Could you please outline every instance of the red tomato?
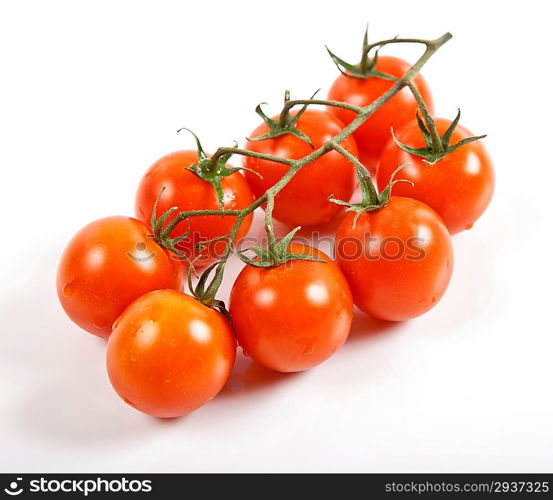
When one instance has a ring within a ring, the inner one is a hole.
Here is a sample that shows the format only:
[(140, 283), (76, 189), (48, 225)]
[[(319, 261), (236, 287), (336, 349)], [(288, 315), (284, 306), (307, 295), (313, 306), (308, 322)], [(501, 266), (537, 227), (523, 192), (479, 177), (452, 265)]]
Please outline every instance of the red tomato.
[[(419, 157), (408, 153), (399, 148), (391, 139), (382, 153), (377, 172), (377, 180), (380, 190), (387, 184), (392, 172), (401, 164), (407, 164), (401, 171), (401, 177), (412, 181), (414, 186), (404, 183), (395, 184), (394, 191), (396, 195), (414, 198), (428, 204), (442, 217), (451, 234), (469, 229), (485, 210), (490, 202), (494, 191), (494, 172), (491, 160), (482, 142), (476, 141), (462, 146), (433, 165), (428, 165)], [(424, 139), (415, 119), (394, 132), (398, 141), (413, 148), (425, 147)], [(451, 145), (472, 136), (468, 130), (458, 125), (451, 136)], [(436, 119), (436, 128), (441, 136), (448, 128), (452, 121), (444, 119)]]
[(230, 299), (230, 313), (233, 319), (233, 326), (239, 342), (246, 354), (265, 367), (282, 372), (294, 372), (309, 369), (328, 359), (345, 341), (349, 334), (352, 318), (352, 299), (350, 290), (340, 270), (323, 252), (294, 242), (290, 247), (290, 252), (314, 256), (323, 259), (328, 262), (301, 260), (289, 261), (275, 268), (259, 268), (246, 265), (234, 283)]
[(115, 390), (124, 401), (138, 410), (156, 417), (168, 418), (184, 415), (202, 406), (219, 393), (229, 377), (235, 360), (236, 344), (230, 325), (221, 313), (203, 305), (191, 296), (170, 290), (161, 290), (149, 293), (139, 298), (128, 307), (117, 321), (108, 343), (107, 356), (108, 375)]
[[(418, 105), (409, 88), (404, 88), (366, 120), (353, 134), (359, 150), (359, 158), (369, 170), (374, 171), (379, 157), (388, 140), (391, 136), (390, 129), (399, 127), (415, 118)], [(328, 99), (344, 102), (363, 107), (367, 106), (383, 94), (392, 86), (394, 82), (375, 77), (363, 79), (348, 77), (342, 74), (334, 82), (328, 94)], [(380, 72), (400, 79), (412, 65), (401, 59), (389, 56), (379, 56), (376, 65), (376, 70)], [(431, 95), (428, 85), (422, 76), (419, 74), (412, 80), (432, 114), (433, 104)], [(355, 113), (341, 108), (331, 107), (328, 109), (339, 118), (343, 123), (348, 124), (354, 119)]]
[[(216, 193), (213, 186), (187, 169), (198, 161), (197, 151), (188, 151), (179, 151), (166, 155), (153, 164), (143, 177), (139, 185), (136, 197), (136, 216), (145, 223), (149, 225), (153, 207), (163, 187), (165, 188), (157, 207), (158, 217), (172, 207), (178, 207), (178, 211), (205, 210), (218, 210), (219, 206)], [(221, 240), (207, 244), (205, 250), (199, 253), (196, 249), (197, 244), (229, 233), (236, 219), (234, 216), (198, 216), (179, 223), (171, 233), (170, 237), (179, 237), (190, 227), (190, 234), (176, 246), (191, 260), (199, 256), (195, 263), (198, 267), (212, 263), (220, 257), (226, 246), (226, 241)], [(240, 210), (250, 205), (253, 201), (253, 196), (245, 179), (238, 171), (221, 179), (221, 183), (224, 195), (224, 209), (229, 210)], [(246, 235), (250, 227), (253, 215), (249, 214), (238, 231), (237, 241)], [(168, 222), (175, 217), (176, 213), (169, 217)]]
[(148, 227), (138, 220), (122, 216), (113, 216), (97, 220), (86, 226), (74, 236), (67, 246), (60, 262), (57, 277), (57, 290), (60, 302), (70, 318), (83, 329), (100, 337), (106, 337), (111, 333), (112, 325), (125, 308), (135, 299), (152, 290), (168, 288), (181, 290), (183, 277), (182, 267), (178, 261), (174, 260), (169, 252), (157, 244), (150, 236), (151, 232)]
[[(290, 225), (312, 226), (328, 222), (341, 212), (343, 208), (327, 200), (331, 194), (342, 200), (350, 200), (355, 186), (355, 170), (351, 162), (335, 151), (330, 151), (312, 163), (302, 168), (294, 177), (276, 196), (273, 214), (273, 218)], [(297, 128), (309, 137), (315, 149), (321, 146), (340, 132), (345, 126), (331, 114), (322, 111), (308, 110), (302, 114), (297, 123)], [(307, 142), (291, 134), (287, 134), (274, 138), (247, 142), (246, 149), (256, 152), (274, 155), (291, 159), (300, 159), (314, 151)], [(244, 166), (260, 174), (262, 178), (245, 170), (245, 175), (256, 197), (260, 197), (290, 169), (287, 165), (249, 157), (244, 157)], [(354, 140), (350, 137), (340, 144), (351, 153), (357, 156), (357, 148)], [(269, 133), (269, 127), (264, 123), (253, 131), (250, 137), (254, 138)]]
[(453, 251), (450, 236), (440, 217), (428, 206), (416, 200), (392, 196), (386, 206), (378, 210), (361, 214), (353, 228), (354, 213), (349, 213), (342, 222), (336, 234), (335, 247), (336, 260), (350, 285), (355, 304), (364, 312), (376, 318), (393, 321), (402, 321), (418, 316), (432, 308), (440, 299), (448, 286), (453, 266)]

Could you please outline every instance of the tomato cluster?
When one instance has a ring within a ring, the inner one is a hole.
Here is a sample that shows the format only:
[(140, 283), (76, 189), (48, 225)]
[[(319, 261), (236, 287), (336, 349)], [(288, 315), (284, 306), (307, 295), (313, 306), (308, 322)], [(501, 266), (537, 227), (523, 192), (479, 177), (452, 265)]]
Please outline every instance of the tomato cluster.
[[(268, 118), (258, 106), (263, 121), (250, 135), (243, 150), (223, 148), (212, 156), (205, 153), (197, 137), (197, 150), (171, 152), (153, 164), (142, 177), (136, 193), (136, 218), (117, 216), (102, 218), (82, 228), (67, 245), (58, 269), (57, 292), (66, 314), (84, 330), (107, 339), (107, 371), (114, 389), (127, 404), (156, 417), (173, 417), (192, 412), (218, 394), (232, 373), (238, 344), (246, 355), (267, 368), (282, 372), (305, 371), (327, 360), (344, 344), (350, 331), (354, 304), (364, 313), (386, 321), (404, 321), (423, 314), (436, 305), (447, 289), (454, 265), (451, 235), (470, 228), (485, 210), (493, 195), (494, 175), (491, 161), (483, 145), (455, 120), (433, 119), (432, 97), (427, 82), (419, 75), (400, 87), (374, 113), (358, 124), (360, 113), (405, 77), (411, 66), (400, 58), (369, 55), (371, 48), (365, 39), (362, 60), (357, 66), (348, 64), (330, 53), (342, 73), (330, 88), (325, 110), (296, 109), (287, 94), (281, 115)], [(267, 248), (251, 248), (254, 257), (235, 251), (246, 264), (232, 286), (228, 311), (216, 295), (226, 260), (250, 228), (253, 210), (258, 207), (266, 209)], [(314, 247), (293, 240), (295, 230), (278, 242), (273, 235), (271, 217), (291, 226), (316, 227), (342, 217), (335, 235), (334, 260)], [(228, 166), (232, 153), (245, 156), (242, 168)], [(194, 287), (191, 275), (201, 267), (207, 267)], [(362, 200), (350, 202), (358, 182)], [(187, 274), (190, 293), (182, 291)]]

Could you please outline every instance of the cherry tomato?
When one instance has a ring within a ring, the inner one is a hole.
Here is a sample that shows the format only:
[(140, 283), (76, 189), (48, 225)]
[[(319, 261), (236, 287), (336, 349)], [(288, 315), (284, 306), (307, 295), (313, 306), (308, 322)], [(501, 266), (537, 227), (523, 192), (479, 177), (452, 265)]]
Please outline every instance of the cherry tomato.
[(364, 312), (376, 318), (393, 321), (402, 321), (421, 315), (435, 305), (445, 292), (451, 276), (453, 264), (453, 252), (450, 236), (440, 217), (428, 206), (416, 200), (392, 196), (386, 206), (378, 210), (361, 214), (354, 227), (354, 213), (347, 214), (337, 231), (335, 243), (336, 260), (350, 285), (355, 304)]
[[(330, 194), (342, 200), (350, 200), (355, 186), (355, 170), (351, 162), (335, 151), (330, 151), (312, 163), (303, 167), (275, 197), (273, 217), (285, 224), (307, 226), (319, 225), (328, 222), (341, 212), (342, 207), (328, 201)], [(338, 119), (324, 111), (308, 110), (302, 114), (297, 123), (297, 128), (309, 137), (315, 149), (321, 146), (340, 132), (344, 126)], [(299, 159), (311, 153), (313, 149), (307, 142), (291, 134), (287, 134), (274, 138), (247, 142), (246, 150), (293, 159)], [(290, 169), (287, 165), (249, 157), (244, 157), (244, 165), (262, 176), (245, 171), (245, 175), (256, 197), (260, 197)], [(357, 155), (357, 148), (354, 140), (350, 136), (340, 144), (352, 154)], [(270, 130), (264, 122), (253, 131), (250, 137), (254, 138), (265, 134)]]
[[(374, 171), (379, 157), (388, 140), (391, 136), (390, 128), (396, 129), (415, 118), (418, 105), (410, 89), (406, 87), (399, 92), (365, 121), (353, 134), (359, 150), (359, 158), (369, 170)], [(328, 99), (344, 102), (364, 107), (370, 104), (383, 94), (392, 86), (394, 82), (376, 77), (371, 77), (364, 79), (349, 77), (342, 74), (334, 82), (328, 94)], [(388, 56), (379, 56), (376, 65), (376, 70), (380, 72), (400, 79), (410, 68), (410, 64), (399, 58)], [(433, 111), (433, 103), (429, 88), (422, 76), (419, 74), (412, 80), (431, 112)], [(351, 111), (330, 106), (329, 110), (345, 124), (349, 124), (356, 115)]]
[(338, 267), (323, 252), (294, 242), (290, 247), (290, 252), (313, 256), (327, 261), (292, 260), (274, 268), (258, 268), (247, 264), (241, 272), (232, 287), (230, 302), (230, 312), (233, 319), (233, 326), (239, 342), (246, 354), (265, 367), (282, 372), (294, 372), (309, 369), (328, 359), (345, 341), (349, 334), (352, 318), (352, 296), (345, 279)]
[(172, 258), (171, 254), (152, 239), (150, 229), (137, 219), (121, 216), (113, 216), (100, 219), (86, 226), (75, 235), (66, 247), (58, 268), (57, 279), (57, 290), (59, 299), (65, 311), (71, 319), (83, 329), (100, 337), (106, 337), (111, 333), (112, 325), (125, 308), (135, 299), (152, 290), (169, 288), (179, 290), (182, 286), (183, 276), (181, 264)]
[(138, 410), (153, 416), (167, 418), (184, 415), (202, 406), (219, 393), (229, 377), (235, 360), (236, 344), (230, 325), (221, 313), (203, 305), (191, 296), (171, 290), (159, 290), (144, 295), (131, 304), (116, 322), (108, 343), (107, 356), (107, 369), (110, 380), (115, 390), (124, 401)]
[[(494, 189), (494, 172), (491, 160), (482, 142), (477, 141), (466, 144), (455, 150), (433, 165), (428, 165), (419, 157), (408, 153), (399, 148), (391, 139), (382, 153), (377, 171), (377, 180), (380, 190), (386, 185), (392, 172), (401, 164), (407, 164), (401, 171), (401, 177), (413, 181), (414, 187), (404, 183), (395, 184), (394, 191), (396, 195), (415, 198), (429, 205), (442, 217), (451, 235), (472, 227), (474, 223), (482, 214), (490, 203)], [(418, 148), (426, 146), (416, 119), (394, 132), (398, 141), (407, 146)], [(472, 136), (468, 130), (458, 125), (451, 136), (451, 145)], [(441, 136), (448, 128), (452, 121), (444, 119), (436, 119), (436, 128)]]
[[(212, 184), (200, 178), (187, 169), (198, 161), (198, 152), (190, 150), (184, 150), (171, 153), (163, 157), (153, 164), (143, 177), (138, 188), (135, 205), (137, 218), (149, 225), (153, 207), (163, 187), (165, 188), (157, 207), (158, 217), (173, 207), (178, 207), (178, 211), (205, 210), (217, 210), (219, 206), (216, 193)], [(189, 227), (190, 233), (176, 247), (191, 260), (199, 257), (194, 266), (200, 267), (219, 259), (226, 246), (226, 239), (205, 244), (205, 249), (200, 252), (195, 247), (200, 243), (228, 234), (236, 219), (234, 216), (197, 216), (181, 222), (175, 227), (170, 236), (174, 238), (183, 234)], [(250, 205), (253, 201), (253, 195), (242, 173), (236, 172), (221, 179), (221, 184), (224, 196), (224, 209), (229, 210), (240, 210)], [(237, 241), (246, 235), (250, 227), (253, 215), (249, 214), (244, 220), (238, 232)], [(176, 213), (169, 217), (168, 222), (175, 217)]]

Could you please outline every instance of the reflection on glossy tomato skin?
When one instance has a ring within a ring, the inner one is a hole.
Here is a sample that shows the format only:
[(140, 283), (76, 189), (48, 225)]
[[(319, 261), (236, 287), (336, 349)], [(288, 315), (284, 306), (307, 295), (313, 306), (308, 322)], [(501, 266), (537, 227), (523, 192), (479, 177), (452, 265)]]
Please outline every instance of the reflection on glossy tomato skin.
[[(379, 188), (383, 189), (389, 181), (391, 175), (398, 165), (405, 165), (400, 174), (401, 178), (412, 181), (414, 185), (399, 183), (394, 186), (394, 194), (418, 199), (432, 207), (443, 219), (452, 235), (471, 228), (475, 222), (484, 212), (492, 199), (495, 181), (494, 171), (491, 160), (482, 141), (479, 140), (462, 146), (433, 165), (429, 165), (420, 157), (405, 152), (393, 141), (389, 141), (380, 158), (377, 170), (377, 180)], [(416, 121), (412, 121), (395, 132), (397, 140), (403, 144), (415, 148), (425, 147), (425, 143)], [(458, 124), (452, 135), (450, 145), (474, 135), (469, 131)], [(451, 124), (450, 120), (438, 118), (435, 123), (438, 132), (441, 136)]]
[(113, 323), (128, 305), (134, 300), (149, 291), (168, 288), (178, 290), (182, 288), (183, 276), (182, 267), (179, 262), (173, 259), (171, 254), (152, 239), (150, 229), (137, 219), (121, 216), (111, 216), (94, 221), (79, 231), (67, 245), (60, 261), (57, 274), (57, 291), (59, 299), (66, 313), (75, 323), (88, 332), (101, 337), (107, 337), (111, 332)]
[[(360, 160), (373, 173), (381, 153), (391, 135), (390, 128), (395, 129), (414, 119), (418, 105), (412, 93), (408, 88), (404, 88), (393, 97), (365, 121), (353, 134), (358, 147)], [(333, 84), (328, 94), (328, 99), (340, 101), (364, 107), (370, 104), (391, 88), (394, 82), (376, 77), (371, 77), (364, 79), (356, 78), (340, 75)], [(409, 69), (411, 65), (402, 59), (390, 56), (379, 56), (377, 62), (376, 69), (381, 72), (400, 79)], [(433, 108), (432, 97), (428, 86), (422, 75), (418, 74), (413, 81), (432, 114)], [(328, 110), (348, 125), (356, 115), (351, 111), (331, 106)]]
[[(162, 189), (165, 188), (157, 206), (157, 216), (160, 216), (172, 207), (178, 207), (178, 211), (205, 210), (219, 210), (218, 198), (212, 184), (200, 178), (188, 169), (199, 160), (197, 151), (183, 150), (171, 153), (161, 158), (152, 165), (144, 175), (137, 190), (135, 204), (137, 218), (149, 225), (153, 207)], [(196, 245), (211, 239), (224, 236), (229, 233), (237, 217), (228, 215), (224, 217), (212, 216), (198, 216), (179, 223), (171, 233), (171, 237), (177, 237), (189, 230), (188, 236), (178, 244), (177, 248), (191, 260), (196, 259), (194, 263), (195, 267), (206, 266), (221, 257), (226, 245), (226, 239), (204, 244), (204, 249), (200, 251)], [(253, 201), (253, 196), (247, 181), (239, 171), (220, 179), (224, 197), (224, 209), (229, 210), (240, 210), (250, 205)], [(237, 242), (246, 235), (251, 225), (253, 215), (249, 214), (244, 220), (237, 234)], [(175, 217), (176, 213), (167, 218), (169, 223)]]
[(301, 244), (293, 243), (290, 251), (320, 258), (327, 262), (300, 260), (290, 261), (275, 268), (262, 269), (246, 265), (233, 285), (230, 301), (230, 312), (233, 319), (233, 326), (239, 343), (246, 354), (265, 367), (282, 372), (295, 372), (309, 369), (328, 359), (345, 341), (350, 332), (353, 305), (350, 290), (339, 268), (324, 253)]
[[(342, 200), (350, 200), (355, 187), (355, 169), (351, 162), (335, 151), (330, 151), (310, 164), (303, 167), (276, 196), (273, 213), (275, 219), (292, 226), (311, 226), (324, 224), (332, 220), (343, 211), (343, 207), (328, 201), (330, 195)], [(297, 127), (310, 138), (316, 150), (340, 132), (344, 126), (336, 117), (327, 112), (307, 109), (298, 120)], [(244, 165), (259, 175), (246, 171), (245, 175), (256, 197), (260, 197), (289, 171), (289, 165), (244, 156)], [(247, 150), (293, 159), (301, 159), (314, 151), (305, 141), (291, 134), (287, 134), (279, 137), (257, 141), (248, 141), (246, 145)], [(357, 147), (351, 135), (340, 144), (353, 155), (357, 155)], [(263, 135), (269, 131), (267, 124), (263, 123), (249, 135), (253, 138)]]
[(349, 213), (342, 222), (336, 234), (335, 247), (335, 257), (350, 286), (356, 306), (373, 317), (390, 321), (402, 321), (421, 315), (436, 305), (447, 289), (453, 269), (453, 250), (450, 236), (443, 222), (434, 210), (419, 201), (407, 198), (392, 196), (385, 207), (375, 211), (362, 213), (354, 226), (354, 213)]
[(236, 342), (229, 323), (221, 313), (205, 306), (189, 295), (170, 290), (162, 290), (149, 293), (138, 299), (130, 305), (116, 322), (108, 343), (107, 358), (108, 375), (115, 390), (124, 401), (138, 410), (153, 416), (164, 418), (182, 416), (202, 406), (219, 393), (230, 376), (236, 355)]

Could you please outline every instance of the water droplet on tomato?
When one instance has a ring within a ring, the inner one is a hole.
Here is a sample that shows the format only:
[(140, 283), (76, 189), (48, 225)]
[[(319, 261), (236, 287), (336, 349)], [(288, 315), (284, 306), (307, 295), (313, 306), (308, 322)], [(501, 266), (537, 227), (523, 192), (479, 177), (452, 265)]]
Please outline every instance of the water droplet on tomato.
[(75, 293), (76, 289), (76, 282), (75, 278), (72, 278), (71, 280), (65, 283), (62, 289), (62, 293), (64, 297), (70, 297)]
[(109, 322), (106, 318), (97, 316), (93, 320), (93, 326), (99, 329), (104, 329), (108, 327), (109, 326)]

